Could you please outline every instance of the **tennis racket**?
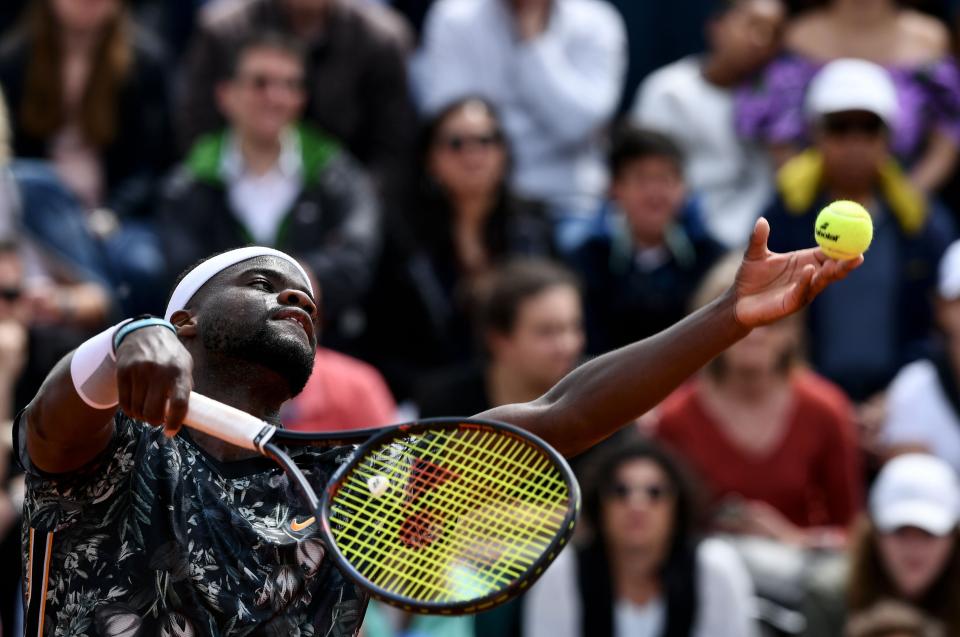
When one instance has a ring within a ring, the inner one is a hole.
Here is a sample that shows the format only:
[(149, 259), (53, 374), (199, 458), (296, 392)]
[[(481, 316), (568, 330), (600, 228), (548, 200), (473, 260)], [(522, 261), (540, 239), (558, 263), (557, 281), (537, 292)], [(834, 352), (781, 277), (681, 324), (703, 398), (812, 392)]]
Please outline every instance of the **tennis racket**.
[[(427, 614), (468, 614), (490, 609), (524, 592), (542, 574), (572, 534), (580, 504), (579, 488), (569, 466), (558, 453), (534, 435), (507, 424), (475, 419), (431, 419), (379, 429), (317, 434), (282, 430), (232, 407), (193, 392), (185, 424), (229, 443), (257, 452), (276, 461), (299, 490), (320, 523), (319, 527), (330, 554), (342, 572), (378, 599), (411, 612)], [(334, 474), (320, 498), (282, 446), (356, 444), (365, 440)]]

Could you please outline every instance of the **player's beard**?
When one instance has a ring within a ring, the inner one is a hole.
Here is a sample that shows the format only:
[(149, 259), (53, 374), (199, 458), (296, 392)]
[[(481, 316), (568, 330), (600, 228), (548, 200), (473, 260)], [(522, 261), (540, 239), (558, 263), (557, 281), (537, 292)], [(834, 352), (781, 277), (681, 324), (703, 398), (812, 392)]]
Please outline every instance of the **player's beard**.
[(219, 315), (210, 318), (201, 328), (201, 338), (205, 348), (209, 351), (264, 366), (282, 376), (287, 382), (291, 397), (299, 394), (304, 388), (312, 373), (314, 363), (315, 349), (298, 338), (291, 338), (275, 329), (270, 320), (264, 317), (258, 329), (252, 330), (231, 321), (229, 317)]

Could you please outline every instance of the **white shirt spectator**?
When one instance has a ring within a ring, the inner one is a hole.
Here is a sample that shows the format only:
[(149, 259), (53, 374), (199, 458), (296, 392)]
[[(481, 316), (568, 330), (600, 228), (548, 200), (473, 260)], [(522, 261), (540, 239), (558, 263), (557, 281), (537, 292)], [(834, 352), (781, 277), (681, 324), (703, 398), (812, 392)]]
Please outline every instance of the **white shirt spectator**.
[(237, 138), (230, 134), (226, 141), (227, 147), (221, 160), (223, 173), (228, 182), (228, 193), (231, 210), (247, 230), (254, 242), (265, 245), (271, 245), (275, 243), (280, 224), (295, 202), (303, 187), (301, 152), (297, 136), (291, 129), (282, 135), (280, 156), (271, 169), (260, 175), (253, 174), (246, 169)]
[(555, 211), (573, 215), (594, 214), (605, 191), (608, 177), (600, 142), (605, 126), (610, 122), (620, 96), (626, 64), (626, 34), (621, 16), (610, 4), (599, 0), (554, 0), (546, 31), (528, 42), (519, 40), (507, 0), (439, 0), (430, 10), (425, 23), (423, 45), (414, 64), (413, 76), (422, 110), (432, 114), (457, 99), (476, 93), (496, 105), (512, 148), (514, 163), (514, 187), (522, 195), (547, 201)]
[(671, 137), (684, 151), (687, 184), (699, 195), (707, 229), (719, 241), (732, 248), (745, 245), (757, 217), (768, 203), (773, 191), (773, 173), (768, 159), (761, 148), (738, 138), (734, 126), (733, 91), (710, 83), (702, 76), (700, 56), (690, 56), (660, 69), (650, 75), (639, 88), (630, 117), (637, 125), (658, 131)]
[[(707, 539), (700, 544), (697, 554), (697, 585), (699, 604), (691, 637), (752, 637), (756, 634), (754, 594), (749, 574), (735, 550), (721, 539)], [(563, 551), (526, 595), (523, 614), (523, 634), (527, 637), (580, 637), (582, 632), (580, 595), (577, 589), (577, 565), (574, 551), (569, 548)], [(618, 600), (614, 612), (614, 637), (657, 637), (663, 633), (666, 616), (664, 600), (658, 597), (642, 607)]]
[(890, 446), (907, 445), (918, 445), (947, 462), (960, 473), (960, 419), (949, 401), (940, 381), (936, 366), (929, 360), (919, 360), (905, 366), (893, 380), (887, 392), (887, 417), (881, 433), (883, 443)]

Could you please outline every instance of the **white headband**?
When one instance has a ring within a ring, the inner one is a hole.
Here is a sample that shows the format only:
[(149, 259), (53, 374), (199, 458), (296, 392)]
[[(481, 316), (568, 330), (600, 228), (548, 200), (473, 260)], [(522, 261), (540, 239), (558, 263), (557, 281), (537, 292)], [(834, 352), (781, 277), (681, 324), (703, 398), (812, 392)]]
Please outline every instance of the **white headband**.
[(256, 246), (251, 246), (233, 250), (219, 254), (201, 263), (187, 274), (176, 287), (167, 306), (164, 318), (169, 321), (173, 313), (184, 308), (197, 291), (212, 278), (227, 268), (243, 261), (263, 256), (273, 256), (284, 260), (294, 265), (303, 277), (312, 297), (313, 291), (308, 275), (299, 263), (292, 257), (280, 251), (271, 248)]

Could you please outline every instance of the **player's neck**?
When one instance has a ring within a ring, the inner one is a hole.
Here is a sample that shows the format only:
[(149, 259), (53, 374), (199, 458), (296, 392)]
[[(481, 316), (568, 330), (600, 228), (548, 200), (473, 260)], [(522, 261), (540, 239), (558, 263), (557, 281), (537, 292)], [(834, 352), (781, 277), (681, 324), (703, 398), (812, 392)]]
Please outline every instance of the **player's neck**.
[(289, 391), (286, 380), (271, 370), (261, 365), (232, 359), (219, 363), (194, 357), (194, 391), (236, 408), (275, 425), (280, 425), (279, 413), (281, 405), (289, 398)]

